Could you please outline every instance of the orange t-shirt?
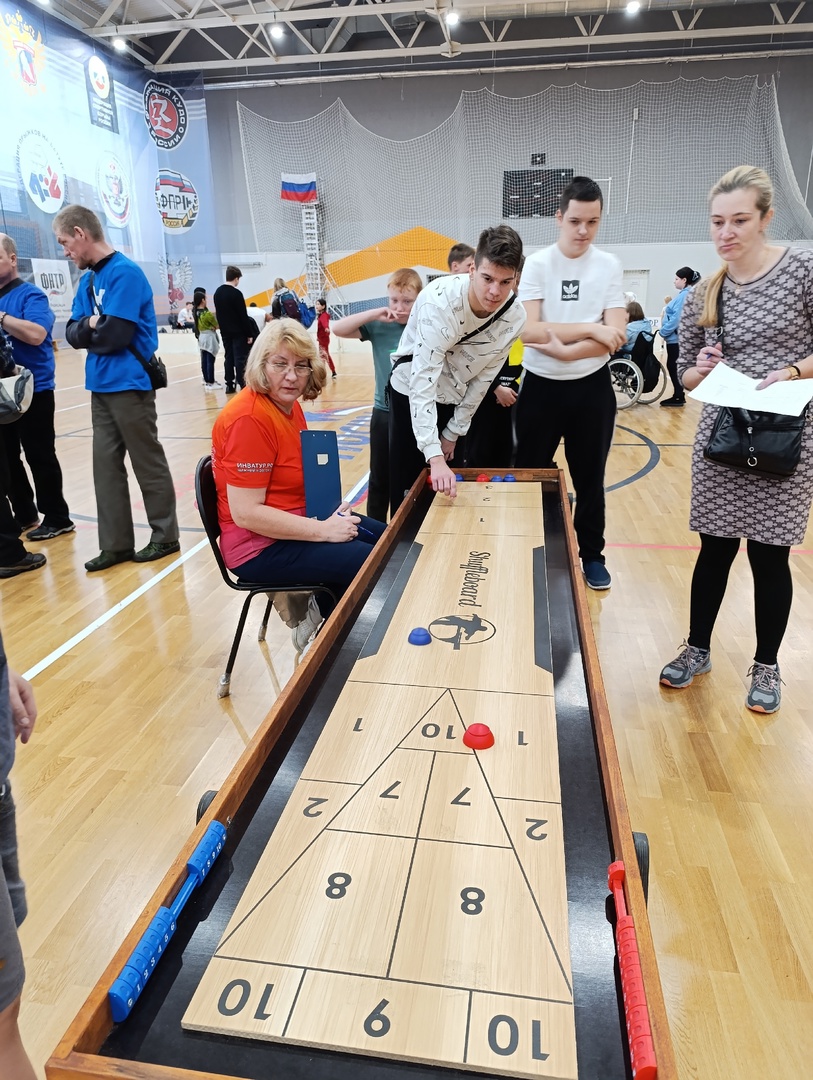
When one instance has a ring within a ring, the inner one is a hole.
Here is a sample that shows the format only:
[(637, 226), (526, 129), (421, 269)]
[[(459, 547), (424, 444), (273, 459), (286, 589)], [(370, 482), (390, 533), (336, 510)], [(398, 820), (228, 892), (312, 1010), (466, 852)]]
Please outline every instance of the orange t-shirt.
[(217, 493), (217, 510), (221, 529), (220, 546), (226, 565), (232, 568), (238, 567), (276, 541), (238, 526), (232, 520), (227, 497), (227, 486), (266, 489), (264, 504), (273, 508), (304, 516), (306, 506), (300, 434), (307, 426), (300, 404), (296, 402), (290, 415), (285, 413), (268, 397), (246, 388), (229, 401), (216, 419), (212, 433), (212, 464)]

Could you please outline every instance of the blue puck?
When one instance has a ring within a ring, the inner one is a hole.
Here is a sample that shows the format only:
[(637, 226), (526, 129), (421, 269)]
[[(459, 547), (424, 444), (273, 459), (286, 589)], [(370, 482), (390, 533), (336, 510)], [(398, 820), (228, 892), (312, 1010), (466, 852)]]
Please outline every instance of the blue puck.
[(503, 477), (504, 482), (516, 482), (516, 477), (512, 474), (506, 474), (504, 478)]
[(464, 479), (461, 473), (455, 473), (455, 478), (457, 482), (462, 482)]
[(414, 628), (409, 634), (408, 639), (409, 643), (415, 645), (426, 645), (430, 643), (432, 639), (428, 629), (421, 627)]
[(498, 475), (496, 475), (491, 477), (491, 481), (494, 482), (501, 482), (503, 481), (503, 477)]

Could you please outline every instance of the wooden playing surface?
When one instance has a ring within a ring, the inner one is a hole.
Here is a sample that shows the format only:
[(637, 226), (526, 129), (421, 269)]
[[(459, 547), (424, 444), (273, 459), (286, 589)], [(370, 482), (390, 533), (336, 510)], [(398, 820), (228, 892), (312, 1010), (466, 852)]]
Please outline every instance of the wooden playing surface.
[[(412, 571), (382, 637), (374, 633), (351, 672), (183, 1019), (186, 1029), (302, 1044), (519, 1076), (576, 1079), (577, 1071), (553, 683), (538, 636), (547, 633), (541, 491), (535, 484), (461, 484), (457, 501), (436, 498), (415, 541)], [(495, 747), (474, 752), (463, 744), (465, 729), (483, 722), (495, 733)], [(424, 647), (408, 644), (408, 633), (416, 626), (429, 628), (433, 641)]]

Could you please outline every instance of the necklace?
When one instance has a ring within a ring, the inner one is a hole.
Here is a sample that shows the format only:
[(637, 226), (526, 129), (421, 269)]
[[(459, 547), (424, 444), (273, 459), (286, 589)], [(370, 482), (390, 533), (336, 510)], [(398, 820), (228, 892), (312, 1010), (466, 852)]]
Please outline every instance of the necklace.
[(768, 248), (762, 258), (755, 274), (740, 281), (733, 277), (729, 269), (726, 276), (731, 280), (735, 287), (734, 292), (736, 297), (739, 295), (742, 287), (757, 281), (771, 270), (779, 260), (774, 258), (774, 254), (773, 250)]

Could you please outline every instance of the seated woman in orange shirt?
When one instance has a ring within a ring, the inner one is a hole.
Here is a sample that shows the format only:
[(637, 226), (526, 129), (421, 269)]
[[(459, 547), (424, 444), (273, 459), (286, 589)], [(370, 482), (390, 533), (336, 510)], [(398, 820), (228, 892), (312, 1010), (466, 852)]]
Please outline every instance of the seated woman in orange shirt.
[[(242, 580), (280, 585), (320, 581), (340, 594), (350, 584), (385, 528), (381, 522), (351, 513), (349, 505), (343, 503), (326, 521), (305, 516), (306, 505), (300, 432), (308, 427), (298, 399), (316, 400), (326, 382), (326, 369), (312, 338), (299, 322), (285, 318), (269, 323), (255, 341), (246, 364), (244, 389), (229, 401), (215, 421), (212, 434), (212, 463), (217, 492), (221, 550), (227, 566)], [(320, 593), (319, 608), (326, 617), (329, 600)], [(315, 602), (311, 602), (316, 630), (320, 617)]]

